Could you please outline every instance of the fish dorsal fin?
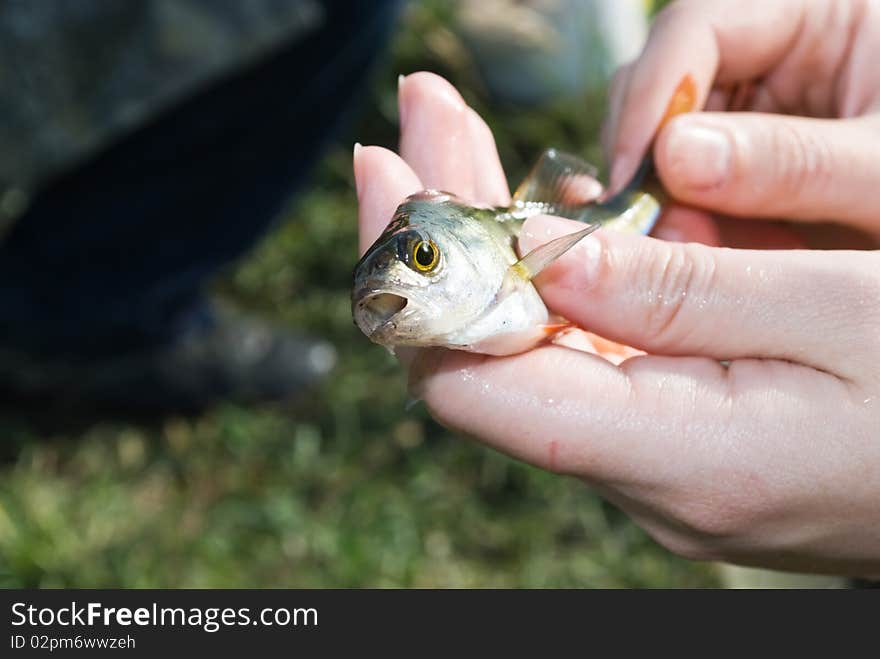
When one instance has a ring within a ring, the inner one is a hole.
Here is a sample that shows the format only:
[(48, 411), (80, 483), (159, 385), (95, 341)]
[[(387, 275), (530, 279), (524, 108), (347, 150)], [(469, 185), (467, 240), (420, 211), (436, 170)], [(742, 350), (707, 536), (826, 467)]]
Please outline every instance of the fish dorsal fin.
[(536, 276), (545, 268), (584, 238), (599, 228), (600, 224), (591, 224), (581, 230), (559, 237), (535, 248), (514, 264), (510, 266), (510, 271), (523, 279), (530, 280)]
[(602, 187), (596, 179), (597, 169), (576, 156), (548, 148), (541, 156), (513, 195), (513, 206), (576, 220), (582, 211), (582, 206), (598, 197), (602, 191)]

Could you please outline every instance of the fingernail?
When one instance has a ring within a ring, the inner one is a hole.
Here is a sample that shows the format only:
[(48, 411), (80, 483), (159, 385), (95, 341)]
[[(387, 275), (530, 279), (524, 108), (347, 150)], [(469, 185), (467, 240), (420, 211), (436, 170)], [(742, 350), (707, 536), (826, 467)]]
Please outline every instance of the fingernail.
[(682, 117), (670, 124), (666, 145), (671, 177), (680, 185), (697, 189), (708, 189), (720, 186), (728, 179), (731, 170), (732, 150), (730, 135), (725, 129), (702, 120), (689, 117)]
[(356, 142), (353, 147), (353, 152), (352, 156), (353, 162), (352, 166), (353, 168), (355, 183), (357, 197), (360, 202), (361, 196), (361, 187), (358, 175), (358, 158), (362, 148), (362, 145), (358, 142)]
[(403, 100), (402, 95), (406, 77), (405, 75), (401, 74), (398, 77), (398, 103), (399, 123), (401, 130), (403, 129), (405, 122), (406, 109)]

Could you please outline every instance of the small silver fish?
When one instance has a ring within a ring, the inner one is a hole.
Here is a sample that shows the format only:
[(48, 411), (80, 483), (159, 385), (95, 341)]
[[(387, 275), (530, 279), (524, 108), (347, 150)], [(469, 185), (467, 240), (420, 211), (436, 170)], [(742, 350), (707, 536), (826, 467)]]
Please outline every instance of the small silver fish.
[[(568, 325), (550, 314), (531, 281), (541, 270), (599, 227), (645, 234), (651, 230), (661, 207), (655, 197), (637, 188), (644, 176), (638, 175), (627, 188), (606, 202), (584, 201), (586, 191), (596, 189), (596, 170), (579, 158), (550, 149), (544, 153), (514, 195), (509, 208), (473, 206), (447, 192), (428, 190), (410, 196), (397, 209), (389, 225), (355, 267), (352, 306), (354, 321), (367, 337), (392, 351), (397, 346), (438, 346), (493, 355), (513, 354), (530, 349)], [(583, 221), (584, 229), (544, 244), (520, 258), (515, 247), (524, 221), (535, 214), (548, 214)]]

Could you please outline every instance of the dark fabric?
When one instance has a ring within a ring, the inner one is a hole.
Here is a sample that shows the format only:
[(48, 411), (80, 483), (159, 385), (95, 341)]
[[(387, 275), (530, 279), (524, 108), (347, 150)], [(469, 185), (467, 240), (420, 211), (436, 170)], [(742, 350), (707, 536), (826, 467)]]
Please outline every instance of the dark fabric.
[(184, 102), (43, 189), (0, 245), (0, 331), (6, 342), (41, 351), (80, 353), (115, 351), (172, 339), (199, 311), (204, 280), (241, 255), (266, 231), (288, 198), (296, 190), (362, 88), (362, 82), (388, 35), (397, 9), (397, 2), (324, 2), (326, 17), (321, 29)]
[(221, 75), (241, 68), (284, 44), (300, 39), (323, 24), (325, 17), (321, 0), (139, 0), (135, 2), (114, 0), (5, 0), (0, 3), (0, 167), (0, 200), (11, 187), (28, 195), (42, 181), (132, 128)]

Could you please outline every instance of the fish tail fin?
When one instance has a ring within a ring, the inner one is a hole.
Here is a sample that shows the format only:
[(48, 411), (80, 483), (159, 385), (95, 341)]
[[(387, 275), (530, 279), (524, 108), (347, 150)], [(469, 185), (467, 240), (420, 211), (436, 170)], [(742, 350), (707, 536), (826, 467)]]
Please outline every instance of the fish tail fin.
[[(650, 155), (644, 158), (636, 173), (625, 188), (608, 199), (582, 208), (576, 219), (591, 224), (599, 223), (604, 227), (631, 233), (649, 234), (658, 218), (665, 195), (660, 185), (652, 184), (655, 178), (653, 159)], [(650, 188), (652, 193), (647, 192), (645, 188)]]
[[(648, 234), (653, 227), (659, 215), (665, 196), (656, 178), (654, 164), (650, 153), (644, 158), (635, 174), (625, 188), (608, 199), (598, 202), (602, 187), (596, 179), (597, 169), (576, 156), (548, 148), (542, 155), (513, 195), (513, 205), (521, 217), (541, 213), (551, 214), (592, 224), (598, 224), (629, 232)], [(688, 74), (683, 77), (674, 91), (660, 124), (661, 129), (673, 117), (695, 109), (697, 100), (696, 84), (692, 75)]]
[(596, 179), (597, 169), (577, 156), (549, 148), (542, 155), (513, 195), (513, 206), (526, 216), (543, 213), (580, 221), (591, 225), (597, 224), (621, 230), (646, 234), (651, 230), (659, 214), (660, 204), (656, 198), (642, 190), (643, 184), (653, 177), (653, 163), (650, 157), (646, 158), (626, 188), (606, 201), (595, 202), (601, 192), (601, 186)]

